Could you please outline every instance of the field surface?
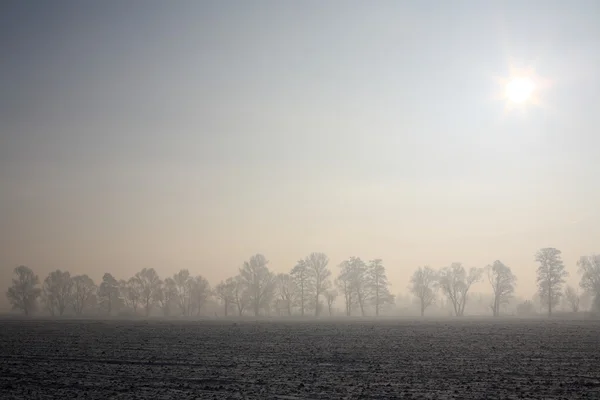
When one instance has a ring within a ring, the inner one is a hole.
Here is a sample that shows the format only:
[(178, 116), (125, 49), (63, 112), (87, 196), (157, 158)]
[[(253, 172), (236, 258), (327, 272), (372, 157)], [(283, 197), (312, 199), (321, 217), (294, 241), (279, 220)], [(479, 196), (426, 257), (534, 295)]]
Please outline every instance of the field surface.
[(84, 321), (0, 320), (0, 398), (5, 399), (142, 399), (377, 399), (396, 398), (419, 399), (552, 399), (600, 398), (600, 323), (589, 321), (534, 321), (504, 320), (348, 322), (252, 322)]

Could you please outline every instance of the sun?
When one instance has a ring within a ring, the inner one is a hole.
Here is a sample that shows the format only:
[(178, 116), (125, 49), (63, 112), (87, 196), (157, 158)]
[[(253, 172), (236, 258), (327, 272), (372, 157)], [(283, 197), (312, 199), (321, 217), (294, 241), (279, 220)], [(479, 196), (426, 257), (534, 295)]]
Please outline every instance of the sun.
[(535, 84), (533, 80), (529, 77), (523, 76), (525, 77), (514, 77), (510, 78), (506, 84), (505, 91), (505, 95), (507, 99), (511, 102), (515, 104), (521, 104), (531, 99), (535, 88)]
[(533, 67), (523, 68), (518, 68), (511, 65), (508, 76), (502, 77), (495, 77), (497, 85), (494, 96), (495, 99), (505, 102), (505, 112), (516, 111), (527, 111), (532, 107), (544, 107), (542, 100), (542, 96), (550, 86), (550, 81), (538, 75)]

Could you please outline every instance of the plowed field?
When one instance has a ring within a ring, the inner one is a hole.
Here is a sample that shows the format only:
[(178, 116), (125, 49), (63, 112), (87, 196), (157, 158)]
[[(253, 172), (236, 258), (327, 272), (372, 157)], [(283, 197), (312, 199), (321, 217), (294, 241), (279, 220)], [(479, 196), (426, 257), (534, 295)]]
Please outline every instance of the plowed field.
[(0, 398), (5, 399), (110, 399), (251, 399), (375, 399), (396, 398), (419, 399), (551, 399), (600, 398), (600, 323), (589, 321), (504, 320), (424, 321), (251, 322), (83, 321), (2, 320), (0, 324)]

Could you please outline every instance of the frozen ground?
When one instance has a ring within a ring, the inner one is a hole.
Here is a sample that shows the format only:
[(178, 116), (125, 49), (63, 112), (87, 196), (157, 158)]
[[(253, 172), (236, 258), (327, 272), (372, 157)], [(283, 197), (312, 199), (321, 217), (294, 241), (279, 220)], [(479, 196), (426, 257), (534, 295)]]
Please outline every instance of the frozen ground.
[(72, 398), (101, 399), (223, 399), (232, 398), (287, 399), (372, 399), (392, 398), (425, 399), (591, 398), (600, 399), (600, 323), (589, 321), (466, 321), (306, 322), (237, 322), (77, 321), (1, 320), (0, 325), (0, 395), (2, 399)]

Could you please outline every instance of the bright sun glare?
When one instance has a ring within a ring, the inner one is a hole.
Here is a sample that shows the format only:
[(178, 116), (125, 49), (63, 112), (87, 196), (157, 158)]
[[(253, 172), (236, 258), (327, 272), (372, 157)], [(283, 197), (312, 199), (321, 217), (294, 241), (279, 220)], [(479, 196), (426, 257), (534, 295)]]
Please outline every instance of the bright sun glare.
[(520, 104), (530, 99), (532, 95), (535, 88), (535, 85), (532, 79), (527, 77), (515, 77), (510, 79), (506, 85), (505, 92), (507, 99), (516, 104)]

